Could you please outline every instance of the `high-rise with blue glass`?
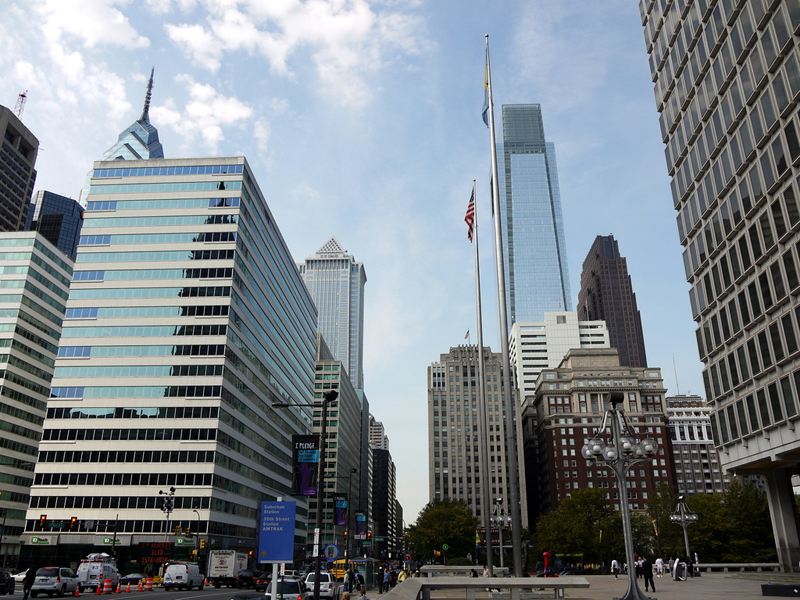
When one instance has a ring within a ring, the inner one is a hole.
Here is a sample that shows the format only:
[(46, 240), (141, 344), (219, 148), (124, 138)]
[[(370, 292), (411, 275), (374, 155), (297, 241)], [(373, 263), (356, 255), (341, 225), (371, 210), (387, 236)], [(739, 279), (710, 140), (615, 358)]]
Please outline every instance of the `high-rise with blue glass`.
[(565, 239), (554, 145), (545, 138), (540, 104), (502, 105), (503, 143), (498, 149), (498, 159), (502, 159), (501, 178), (499, 190), (503, 233), (503, 250), (507, 280), (506, 296), (509, 318), (509, 329), (516, 322), (542, 322), (546, 311), (572, 311), (567, 263)]
[[(313, 403), (317, 323), (316, 309), (245, 157), (98, 161), (94, 163), (84, 221), (36, 467), (20, 564), (68, 564), (116, 539), (116, 554), (121, 566), (157, 573), (158, 562), (171, 558), (187, 558), (200, 541), (212, 549), (256, 550), (260, 502), (291, 495), (292, 434), (310, 434), (313, 416), (310, 406), (277, 410), (272, 403)], [(295, 540), (298, 553), (306, 543), (307, 501), (299, 497)]]

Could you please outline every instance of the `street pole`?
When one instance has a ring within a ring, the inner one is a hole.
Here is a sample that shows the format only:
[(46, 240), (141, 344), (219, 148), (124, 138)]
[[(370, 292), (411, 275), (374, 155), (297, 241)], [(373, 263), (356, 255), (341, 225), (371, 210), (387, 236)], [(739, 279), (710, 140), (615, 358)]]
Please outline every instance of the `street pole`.
[[(8, 509), (4, 507), (3, 511), (3, 515), (2, 530), (0, 530), (0, 548), (2, 548), (2, 541), (5, 536), (5, 531), (6, 521)], [(8, 554), (7, 549), (3, 549), (3, 569), (5, 569), (7, 561)], [(0, 491), (0, 496), (2, 493)]]
[(698, 521), (698, 515), (690, 510), (684, 501), (684, 496), (681, 495), (674, 514), (670, 515), (670, 520), (681, 524), (683, 531), (685, 544), (687, 571), (688, 577), (694, 577), (693, 566), (688, 537), (688, 524)]

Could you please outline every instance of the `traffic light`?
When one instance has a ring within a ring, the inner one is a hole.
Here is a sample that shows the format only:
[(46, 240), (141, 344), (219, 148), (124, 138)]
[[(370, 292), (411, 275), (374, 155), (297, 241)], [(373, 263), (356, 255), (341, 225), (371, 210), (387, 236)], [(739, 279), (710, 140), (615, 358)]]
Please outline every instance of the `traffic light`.
[(47, 520), (47, 515), (44, 515), (44, 514), (40, 516), (40, 526), (43, 531)]
[(206, 540), (205, 538), (201, 538), (199, 544), (200, 549), (204, 549), (206, 545)]
[(367, 535), (367, 540), (370, 541), (371, 541), (372, 537), (372, 533), (370, 532), (368, 532)]
[(74, 531), (76, 528), (78, 519), (76, 518), (78, 517), (72, 516), (70, 522), (70, 531)]
[(190, 527), (188, 525), (185, 529), (184, 535), (186, 536), (190, 536), (192, 535), (190, 531)]
[(254, 553), (253, 550), (251, 550), (248, 552), (248, 556), (252, 557)]
[(344, 539), (347, 540), (348, 536), (348, 532), (346, 529), (344, 532)]
[(180, 525), (176, 525), (174, 529), (174, 534), (176, 535), (180, 535), (181, 531), (181, 527)]

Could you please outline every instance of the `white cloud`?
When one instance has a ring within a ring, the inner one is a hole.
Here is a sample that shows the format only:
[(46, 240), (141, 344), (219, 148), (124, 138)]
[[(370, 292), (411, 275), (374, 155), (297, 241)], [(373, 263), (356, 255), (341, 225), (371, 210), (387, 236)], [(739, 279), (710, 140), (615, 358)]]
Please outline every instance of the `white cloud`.
[(130, 49), (147, 48), (150, 43), (147, 37), (139, 35), (131, 25), (127, 17), (113, 5), (126, 6), (131, 0), (43, 0), (38, 3), (36, 10), (44, 20), (41, 26), (50, 43), (61, 43), (66, 37), (73, 36), (82, 40), (85, 48), (107, 45), (120, 46)]
[(269, 123), (264, 119), (258, 119), (254, 125), (253, 130), (253, 135), (256, 140), (258, 149), (262, 152), (266, 152), (267, 150), (268, 143), (271, 133), (271, 128)]
[[(427, 43), (419, 32), (424, 29), (419, 18), (399, 11), (391, 12), (381, 2), (374, 5), (384, 10), (376, 11), (368, 0), (271, 0), (267, 2), (252, 0), (205, 0), (206, 24), (166, 24), (166, 31), (172, 41), (196, 64), (215, 72), (220, 68), (224, 53), (242, 51), (267, 58), (272, 72), (292, 76), (290, 61), (292, 54), (302, 49), (310, 49), (320, 83), (319, 92), (342, 104), (361, 106), (370, 101), (372, 93), (369, 76), (385, 67), (398, 56), (418, 54)], [(402, 3), (406, 10), (412, 3)]]
[[(175, 80), (185, 86), (190, 98), (182, 110), (178, 109), (173, 99), (168, 98), (163, 105), (151, 107), (151, 118), (161, 126), (169, 127), (176, 131), (183, 139), (181, 146), (188, 151), (199, 139), (209, 154), (217, 153), (220, 142), (225, 139), (223, 127), (235, 125), (251, 118), (254, 111), (247, 105), (234, 97), (224, 96), (211, 86), (198, 83), (189, 75), (178, 75)], [(269, 134), (262, 129), (262, 134)]]

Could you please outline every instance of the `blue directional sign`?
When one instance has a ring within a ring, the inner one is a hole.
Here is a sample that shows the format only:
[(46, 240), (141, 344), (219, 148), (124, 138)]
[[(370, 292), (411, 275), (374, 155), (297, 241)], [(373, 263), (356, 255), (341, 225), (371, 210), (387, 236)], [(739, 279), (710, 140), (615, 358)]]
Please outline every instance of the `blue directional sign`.
[(262, 502), (261, 506), (258, 563), (289, 563), (293, 562), (295, 527), (296, 501), (281, 502)]

